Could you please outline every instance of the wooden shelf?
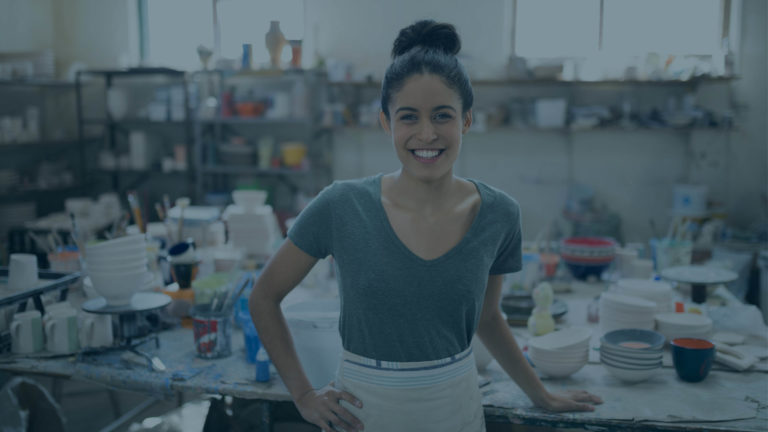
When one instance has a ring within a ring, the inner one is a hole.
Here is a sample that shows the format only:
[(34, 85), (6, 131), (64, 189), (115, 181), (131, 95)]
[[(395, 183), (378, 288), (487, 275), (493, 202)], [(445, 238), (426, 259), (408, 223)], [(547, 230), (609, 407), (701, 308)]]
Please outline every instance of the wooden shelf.
[(206, 165), (201, 168), (201, 172), (208, 174), (239, 175), (272, 175), (276, 176), (289, 175), (305, 175), (309, 173), (309, 169), (274, 168), (264, 169), (256, 167), (231, 165), (227, 166), (219, 165)]

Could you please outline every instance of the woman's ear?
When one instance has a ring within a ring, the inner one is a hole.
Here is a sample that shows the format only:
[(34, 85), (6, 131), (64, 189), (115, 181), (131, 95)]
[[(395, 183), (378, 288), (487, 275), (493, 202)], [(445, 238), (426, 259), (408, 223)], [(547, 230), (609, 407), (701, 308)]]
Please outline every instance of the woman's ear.
[(382, 127), (388, 134), (392, 132), (390, 127), (389, 120), (383, 111), (379, 111), (379, 117), (380, 123)]
[(470, 128), (472, 123), (472, 111), (470, 108), (463, 116), (463, 121), (462, 134), (466, 133)]

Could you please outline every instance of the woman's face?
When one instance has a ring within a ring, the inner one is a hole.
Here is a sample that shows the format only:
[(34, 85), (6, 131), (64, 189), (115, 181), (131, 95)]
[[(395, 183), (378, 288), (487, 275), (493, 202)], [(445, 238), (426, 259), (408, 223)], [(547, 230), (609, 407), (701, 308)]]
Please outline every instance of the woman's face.
[(446, 86), (440, 77), (430, 74), (418, 74), (407, 79), (402, 89), (393, 95), (389, 106), (390, 120), (381, 111), (380, 119), (383, 126), (392, 136), (393, 142), (397, 155), (403, 166), (403, 173), (424, 181), (433, 181), (448, 175), (452, 175), (452, 167), (459, 154), (462, 136), (471, 126), (471, 111), (462, 116), (462, 103), (458, 93)]

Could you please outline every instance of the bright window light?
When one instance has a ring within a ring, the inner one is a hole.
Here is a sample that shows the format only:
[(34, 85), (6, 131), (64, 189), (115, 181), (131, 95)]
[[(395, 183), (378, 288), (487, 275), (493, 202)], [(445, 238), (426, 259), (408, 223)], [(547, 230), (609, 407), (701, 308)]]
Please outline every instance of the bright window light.
[(721, 10), (721, 0), (606, 0), (604, 6), (604, 29), (603, 50), (610, 53), (619, 53), (633, 55), (643, 55), (650, 52), (677, 54), (709, 55), (720, 51)]
[(599, 27), (600, 11), (599, 0), (518, 0), (517, 4), (515, 45), (516, 54), (520, 56), (537, 58), (556, 57), (581, 57), (593, 55), (597, 52), (599, 43)]
[[(279, 21), (281, 31), (287, 39), (304, 39), (304, 0), (257, 1), (251, 0), (220, 0), (218, 4), (218, 14), (221, 30), (221, 54), (224, 58), (241, 59), (243, 51), (242, 44), (252, 44), (252, 66), (258, 68), (269, 64), (269, 56), (265, 43), (265, 35), (269, 30), (271, 21)], [(290, 61), (290, 54), (284, 53), (281, 61), (286, 62)]]
[(202, 67), (197, 54), (197, 47), (202, 44), (209, 48), (213, 49), (213, 0), (148, 0), (147, 5), (148, 60), (151, 65), (170, 67), (183, 70), (198, 70)]

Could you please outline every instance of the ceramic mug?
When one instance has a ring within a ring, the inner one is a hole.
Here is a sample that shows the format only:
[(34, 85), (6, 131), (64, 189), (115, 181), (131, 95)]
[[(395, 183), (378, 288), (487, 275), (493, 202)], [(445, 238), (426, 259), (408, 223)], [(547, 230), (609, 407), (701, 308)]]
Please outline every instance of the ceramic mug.
[(61, 310), (74, 311), (76, 314), (76, 310), (67, 300), (62, 302), (55, 303), (45, 306), (46, 313), (43, 317), (43, 324), (45, 324), (50, 318), (53, 311)]
[(27, 354), (37, 352), (43, 350), (43, 338), (42, 321), (40, 312), (36, 310), (31, 311), (16, 313), (13, 318), (10, 328), (12, 339), (12, 352), (19, 354)]
[(9, 288), (13, 291), (21, 291), (28, 290), (35, 287), (38, 281), (38, 276), (37, 257), (33, 254), (26, 254), (16, 253), (10, 255), (8, 283)]
[(73, 309), (62, 308), (54, 310), (47, 314), (49, 317), (45, 323), (46, 347), (47, 351), (55, 353), (71, 353), (75, 352), (79, 349), (78, 332), (78, 323), (77, 312)]
[(84, 313), (80, 322), (79, 340), (82, 347), (100, 347), (111, 346), (114, 340), (112, 322), (111, 316), (107, 314), (96, 314)]

